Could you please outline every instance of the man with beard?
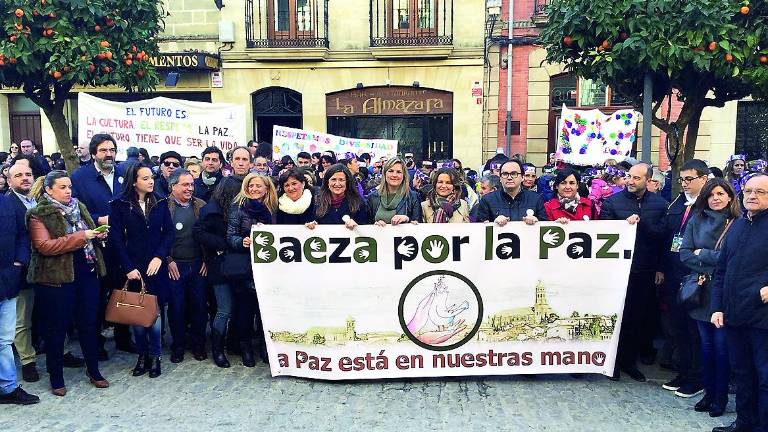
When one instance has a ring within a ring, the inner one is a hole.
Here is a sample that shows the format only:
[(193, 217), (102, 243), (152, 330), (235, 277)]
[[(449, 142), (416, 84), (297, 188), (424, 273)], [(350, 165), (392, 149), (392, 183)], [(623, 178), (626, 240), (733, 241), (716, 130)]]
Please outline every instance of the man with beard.
[[(92, 137), (89, 146), (89, 151), (94, 163), (77, 169), (71, 174), (72, 190), (72, 195), (84, 204), (97, 225), (109, 225), (109, 202), (120, 195), (124, 178), (118, 174), (115, 168), (116, 142), (110, 134), (97, 134)], [(115, 252), (112, 248), (105, 248), (103, 252), (107, 270), (110, 269), (105, 277), (101, 279), (102, 289), (102, 295), (107, 296), (114, 289), (122, 286), (124, 272), (115, 271), (118, 261)], [(115, 341), (117, 349), (134, 354), (135, 350), (132, 345), (128, 327), (123, 325), (115, 325)], [(106, 360), (107, 354), (103, 347), (104, 339), (100, 338), (101, 348), (100, 357)]]

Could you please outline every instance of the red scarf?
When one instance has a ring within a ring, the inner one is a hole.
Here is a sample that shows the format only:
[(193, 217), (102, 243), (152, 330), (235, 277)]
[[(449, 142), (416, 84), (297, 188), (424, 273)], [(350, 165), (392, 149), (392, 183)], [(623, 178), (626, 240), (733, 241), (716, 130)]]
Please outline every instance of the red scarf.
[(339, 209), (342, 204), (345, 198), (345, 195), (342, 195), (338, 198), (333, 195), (331, 195), (331, 206), (335, 209)]

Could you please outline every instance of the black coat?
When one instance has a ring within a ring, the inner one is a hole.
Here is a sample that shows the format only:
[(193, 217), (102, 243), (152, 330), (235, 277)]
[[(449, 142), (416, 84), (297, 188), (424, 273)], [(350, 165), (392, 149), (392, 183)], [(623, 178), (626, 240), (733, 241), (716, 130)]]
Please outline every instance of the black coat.
[(315, 200), (313, 196), (310, 202), (310, 204), (304, 212), (300, 214), (290, 214), (278, 209), (276, 213), (276, 223), (284, 225), (302, 225), (311, 222), (315, 220)]
[[(236, 204), (232, 204), (229, 210), (227, 229), (226, 235), (229, 248), (233, 251), (238, 252), (244, 252), (248, 249), (244, 247), (242, 243), (244, 238), (250, 236), (252, 226), (258, 223), (267, 224), (272, 224), (272, 217), (267, 207), (257, 201), (250, 200), (242, 206)], [(252, 211), (247, 211), (245, 207), (250, 207)]]
[(349, 205), (348, 200), (345, 198), (340, 207), (336, 209), (330, 207), (324, 216), (318, 216), (316, 219), (319, 224), (326, 225), (330, 225), (335, 224), (340, 225), (344, 225), (343, 217), (348, 214), (357, 224), (362, 225), (370, 224), (372, 217), (370, 214), (367, 204), (364, 199), (361, 199), (361, 203), (357, 212), (351, 212)]
[[(24, 274), (23, 269), (30, 261), (30, 241), (26, 230), (24, 214), (20, 214), (13, 202), (19, 200), (0, 194), (0, 301), (15, 298), (21, 288)], [(19, 262), (23, 266), (13, 266), (14, 262)]]
[[(9, 199), (8, 200), (12, 205), (16, 213), (17, 217), (20, 217), (22, 222), (24, 222), (26, 217), (27, 208), (13, 191), (9, 190), (5, 196)], [(26, 281), (26, 277), (22, 277), (21, 282), (20, 289), (30, 289), (31, 287)], [(24, 265), (22, 274), (26, 274), (28, 262), (25, 262)], [(25, 224), (22, 223), (25, 235), (29, 236), (28, 235), (28, 230)], [(29, 257), (27, 255), (27, 261), (28, 261)]]
[(512, 221), (520, 221), (526, 216), (529, 209), (533, 211), (536, 218), (541, 221), (547, 221), (548, 219), (541, 196), (535, 192), (521, 188), (520, 192), (513, 198), (503, 190), (498, 190), (487, 194), (482, 197), (477, 205), (477, 214), (476, 218), (477, 222), (493, 221), (500, 215), (506, 216)]
[[(123, 273), (127, 273), (135, 269), (139, 271), (153, 294), (162, 294), (167, 282), (168, 274), (166, 259), (170, 254), (175, 238), (174, 224), (170, 214), (167, 199), (158, 199), (155, 205), (150, 209), (146, 218), (139, 207), (122, 198), (117, 198), (110, 203), (110, 232), (108, 238), (108, 244), (116, 251)], [(163, 263), (156, 276), (147, 278), (146, 271), (150, 261), (155, 257), (160, 258)]]
[(758, 328), (768, 330), (768, 304), (761, 302), (760, 289), (768, 285), (768, 253), (766, 253), (766, 240), (768, 236), (768, 211), (764, 210), (756, 215), (734, 221), (723, 242), (713, 278), (711, 311), (723, 312), (725, 325), (731, 327)]
[[(726, 224), (728, 214), (706, 209), (702, 215), (696, 214), (692, 216), (686, 226), (679, 255), (681, 262), (685, 265), (688, 272), (695, 275), (702, 274), (712, 275), (720, 255), (720, 250), (714, 250), (715, 246)], [(691, 317), (698, 320), (709, 322), (711, 317), (710, 311), (712, 283), (704, 285), (701, 291), (701, 306), (688, 312)], [(693, 253), (699, 248), (701, 252), (697, 255)]]
[(599, 219), (604, 220), (624, 220), (636, 213), (640, 218), (638, 225), (631, 271), (637, 272), (660, 271), (659, 259), (659, 251), (667, 236), (667, 232), (664, 218), (667, 211), (667, 202), (657, 194), (645, 192), (640, 198), (625, 189), (607, 198), (602, 204)]
[(198, 219), (193, 227), (193, 237), (202, 246), (204, 253), (204, 259), (208, 272), (208, 282), (213, 285), (226, 283), (226, 281), (222, 276), (220, 270), (221, 261), (224, 253), (228, 248), (226, 237), (227, 235), (227, 221), (225, 217), (224, 212), (215, 201), (211, 201), (202, 208)]

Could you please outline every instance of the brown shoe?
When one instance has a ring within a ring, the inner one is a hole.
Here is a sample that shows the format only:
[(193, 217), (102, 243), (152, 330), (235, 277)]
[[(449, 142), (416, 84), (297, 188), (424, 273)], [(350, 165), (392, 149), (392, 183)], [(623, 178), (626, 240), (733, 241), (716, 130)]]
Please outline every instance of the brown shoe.
[(66, 395), (67, 391), (66, 387), (61, 387), (63, 388), (56, 388), (51, 390), (51, 393), (56, 396), (62, 397)]
[(110, 384), (107, 380), (103, 378), (99, 380), (92, 378), (87, 372), (86, 375), (88, 377), (90, 382), (94, 387), (99, 388), (108, 388)]

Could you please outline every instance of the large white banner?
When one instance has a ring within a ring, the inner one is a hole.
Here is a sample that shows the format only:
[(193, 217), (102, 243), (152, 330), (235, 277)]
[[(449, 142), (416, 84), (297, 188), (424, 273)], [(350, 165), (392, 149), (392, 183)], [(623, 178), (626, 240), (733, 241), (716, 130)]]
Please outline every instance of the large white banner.
[(588, 221), (561, 225), (544, 222), (530, 227), (519, 221), (502, 228), (489, 224), (427, 224), (378, 227), (362, 225), (351, 232), (342, 226), (319, 226), (313, 231), (301, 226), (255, 226), (252, 232), (253, 271), (273, 376), (286, 375), (332, 380), (408, 377), (554, 373), (612, 373), (636, 230), (624, 221)]
[(117, 160), (124, 160), (126, 148), (132, 146), (146, 149), (150, 155), (159, 155), (164, 152), (172, 150), (183, 156), (199, 156), (206, 147), (213, 146), (221, 148), (225, 153), (233, 148), (246, 145), (245, 118), (245, 109), (242, 105), (196, 102), (159, 97), (135, 102), (115, 102), (106, 100), (81, 92), (78, 96), (78, 142), (88, 143), (93, 135), (106, 132), (114, 137), (118, 145)]
[(302, 151), (310, 153), (329, 151), (333, 152), (337, 155), (342, 155), (348, 152), (352, 152), (359, 156), (364, 153), (371, 155), (372, 160), (381, 157), (390, 158), (397, 155), (398, 141), (382, 139), (369, 139), (347, 138), (319, 132), (291, 128), (275, 125), (273, 129), (273, 159), (277, 160), (286, 155), (290, 156), (295, 160), (297, 154)]

